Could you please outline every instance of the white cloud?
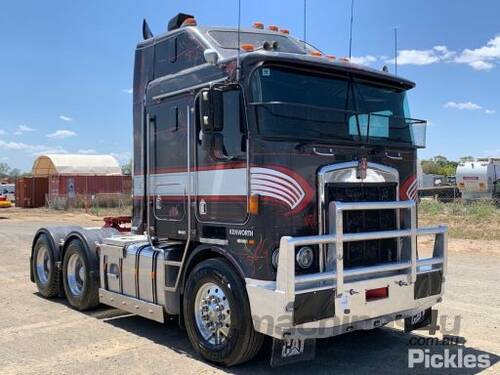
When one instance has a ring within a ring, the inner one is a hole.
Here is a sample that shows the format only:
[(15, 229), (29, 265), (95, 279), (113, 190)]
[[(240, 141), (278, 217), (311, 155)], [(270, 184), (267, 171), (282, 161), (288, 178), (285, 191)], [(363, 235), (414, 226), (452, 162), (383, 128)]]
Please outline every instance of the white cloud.
[(473, 61), (467, 64), (470, 66), (475, 70), (483, 70), (488, 71), (492, 69), (495, 65), (493, 63), (477, 60), (479, 61)]
[(444, 108), (449, 108), (461, 110), (478, 110), (483, 108), (479, 105), (471, 102), (455, 102), (451, 101), (444, 104)]
[(36, 130), (26, 125), (22, 124), (18, 126), (14, 132), (15, 135), (21, 135), (27, 132), (32, 132)]
[[(437, 46), (433, 49), (425, 50), (400, 50), (398, 53), (398, 57), (397, 59), (398, 65), (427, 65), (436, 63), (441, 61), (441, 60), (448, 52), (441, 51), (443, 46)], [(386, 62), (394, 64), (395, 60), (393, 59), (386, 60)]]
[(35, 130), (35, 129), (32, 128), (28, 126), (24, 125), (19, 125), (18, 127), (18, 131), (27, 132), (31, 132)]
[(60, 146), (51, 147), (47, 146), (43, 146), (43, 150), (37, 151), (32, 153), (33, 156), (38, 156), (44, 154), (66, 154), (69, 152)]
[(3, 149), (11, 151), (17, 151), (26, 152), (34, 156), (37, 156), (41, 154), (48, 153), (67, 153), (67, 151), (60, 146), (33, 145), (20, 142), (6, 142), (0, 139), (0, 149)]
[(496, 112), (495, 110), (487, 109), (485, 109), (485, 113), (488, 114), (495, 114)]
[(69, 122), (73, 121), (73, 118), (65, 115), (59, 115), (59, 119), (63, 121)]
[[(415, 49), (400, 50), (398, 53), (398, 65), (428, 65), (438, 63), (448, 63), (467, 64), (473, 69), (479, 71), (491, 71), (500, 61), (500, 35), (499, 35), (488, 41), (486, 45), (476, 49), (465, 49), (462, 51), (454, 51), (449, 49), (444, 45), (437, 45), (430, 49), (419, 50)], [(394, 59), (389, 59), (384, 61), (390, 63), (394, 63)]]
[(128, 152), (110, 153), (110, 155), (114, 157), (122, 164), (128, 162), (131, 158), (131, 153), (127, 151)]
[(61, 130), (58, 130), (53, 133), (47, 134), (47, 137), (57, 139), (63, 139), (71, 137), (77, 136), (77, 133), (73, 131), (69, 130), (63, 130), (65, 129)]
[(375, 56), (369, 55), (365, 55), (367, 56), (351, 57), (350, 61), (355, 64), (364, 65), (370, 65), (378, 60)]
[(456, 58), (454, 62), (458, 63), (467, 64), (476, 70), (490, 70), (494, 68), (497, 62), (500, 62), (500, 35), (499, 35), (489, 40), (486, 45), (476, 49), (466, 49), (461, 52)]
[(129, 89), (123, 89), (121, 90), (122, 92), (127, 94), (131, 94), (133, 93), (133, 89), (131, 88)]
[(79, 149), (77, 152), (80, 154), (95, 154), (97, 153), (96, 150), (92, 149)]

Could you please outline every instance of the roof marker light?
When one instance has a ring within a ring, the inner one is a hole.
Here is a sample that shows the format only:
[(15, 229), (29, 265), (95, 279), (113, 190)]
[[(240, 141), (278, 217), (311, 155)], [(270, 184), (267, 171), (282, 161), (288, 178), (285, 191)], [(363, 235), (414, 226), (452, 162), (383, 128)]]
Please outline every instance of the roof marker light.
[(277, 32), (279, 31), (279, 27), (275, 25), (269, 25), (268, 28), (268, 30), (272, 31)]
[(284, 34), (289, 35), (290, 33), (291, 32), (287, 29), (280, 29), (280, 32)]
[(312, 56), (320, 57), (324, 55), (321, 52), (317, 51), (311, 51), (309, 54)]
[(249, 43), (245, 43), (247, 44), (241, 44), (240, 48), (242, 48), (240, 49), (246, 52), (253, 52), (255, 49), (254, 45)]
[(334, 55), (327, 55), (326, 57), (332, 60), (336, 60), (336, 56)]
[(196, 22), (195, 18), (188, 18), (184, 20), (181, 26), (181, 27), (190, 26), (197, 26), (197, 20)]
[(261, 22), (257, 21), (253, 23), (253, 27), (257, 29), (264, 29), (264, 24)]

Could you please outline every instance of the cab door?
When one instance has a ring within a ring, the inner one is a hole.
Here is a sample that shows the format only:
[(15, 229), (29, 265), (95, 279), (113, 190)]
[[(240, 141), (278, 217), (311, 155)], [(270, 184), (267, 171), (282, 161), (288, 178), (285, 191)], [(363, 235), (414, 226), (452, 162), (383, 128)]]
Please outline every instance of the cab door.
[(148, 107), (146, 119), (148, 135), (147, 140), (148, 172), (147, 184), (149, 211), (149, 225), (150, 235), (158, 238), (187, 239), (189, 182), (188, 167), (188, 125), (190, 106), (192, 95), (183, 95), (165, 99), (161, 103)]
[[(216, 223), (241, 224), (247, 220), (248, 180), (247, 133), (240, 89), (231, 89), (222, 89), (218, 92), (204, 89), (197, 102), (195, 142), (195, 158), (196, 172), (193, 176), (194, 186), (196, 197), (196, 217), (200, 223)], [(204, 110), (203, 106), (209, 107), (209, 113), (214, 114), (218, 113), (218, 123), (207, 127), (203, 125)], [(202, 103), (207, 98), (215, 95), (219, 95), (217, 100), (206, 100), (211, 103)]]

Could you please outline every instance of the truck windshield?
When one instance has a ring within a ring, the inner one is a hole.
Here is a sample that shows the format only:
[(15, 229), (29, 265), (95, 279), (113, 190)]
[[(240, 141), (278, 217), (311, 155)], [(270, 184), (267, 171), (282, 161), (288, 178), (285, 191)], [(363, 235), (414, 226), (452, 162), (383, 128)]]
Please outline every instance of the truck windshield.
[(374, 143), (393, 143), (421, 147), (425, 138), (425, 121), (411, 119), (409, 116), (405, 90), (378, 85), (353, 78), (349, 79), (338, 76), (322, 75), (278, 67), (261, 67), (254, 76), (251, 85), (253, 102), (250, 104), (256, 108), (259, 133), (265, 136), (290, 137), (301, 139), (327, 139)]

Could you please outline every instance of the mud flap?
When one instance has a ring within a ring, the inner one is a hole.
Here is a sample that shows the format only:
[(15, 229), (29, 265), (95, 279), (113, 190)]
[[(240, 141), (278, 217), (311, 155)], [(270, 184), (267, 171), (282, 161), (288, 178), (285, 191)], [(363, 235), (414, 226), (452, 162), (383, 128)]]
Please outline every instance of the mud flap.
[(303, 339), (291, 338), (283, 340), (273, 339), (271, 362), (270, 361), (271, 366), (275, 367), (293, 363), (315, 359), (316, 339)]
[(434, 334), (439, 328), (437, 325), (437, 320), (438, 310), (432, 310), (430, 307), (429, 309), (422, 311), (411, 317), (405, 318), (404, 323), (404, 328), (405, 334), (415, 330), (428, 330), (430, 334)]

